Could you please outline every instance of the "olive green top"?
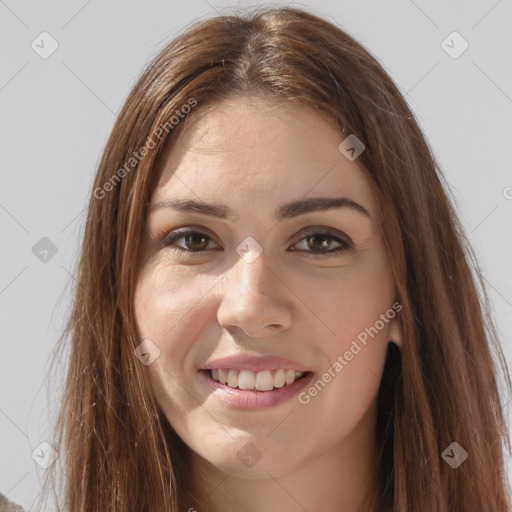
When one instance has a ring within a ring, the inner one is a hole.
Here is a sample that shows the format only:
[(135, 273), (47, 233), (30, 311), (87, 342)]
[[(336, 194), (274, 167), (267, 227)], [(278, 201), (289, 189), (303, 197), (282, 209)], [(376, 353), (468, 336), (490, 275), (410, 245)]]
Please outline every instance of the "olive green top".
[(24, 512), (21, 506), (17, 505), (14, 503), (8, 500), (4, 495), (0, 493), (0, 512)]

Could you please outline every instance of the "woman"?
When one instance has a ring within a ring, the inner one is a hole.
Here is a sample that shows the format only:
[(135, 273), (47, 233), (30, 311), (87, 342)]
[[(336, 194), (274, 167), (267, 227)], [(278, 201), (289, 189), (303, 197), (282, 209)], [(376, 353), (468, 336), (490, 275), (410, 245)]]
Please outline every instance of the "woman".
[(502, 447), (508, 439), (497, 382), (499, 368), (511, 385), (493, 326), (476, 291), (483, 285), (431, 152), (406, 102), (378, 62), (346, 33), (321, 18), (294, 8), (262, 9), (248, 16), (224, 16), (196, 24), (166, 47), (147, 68), (126, 101), (103, 154), (91, 196), (72, 313), (66, 332), (71, 342), (68, 379), (61, 411), (58, 446), (65, 477), (66, 511), (134, 511), (190, 510), (509, 511)]

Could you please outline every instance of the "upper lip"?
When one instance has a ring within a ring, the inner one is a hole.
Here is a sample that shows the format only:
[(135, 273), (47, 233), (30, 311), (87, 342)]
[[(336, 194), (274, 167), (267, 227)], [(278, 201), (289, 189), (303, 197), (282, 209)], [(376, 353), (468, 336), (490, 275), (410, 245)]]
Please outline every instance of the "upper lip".
[(305, 372), (310, 371), (308, 367), (296, 361), (276, 356), (268, 355), (258, 355), (238, 354), (217, 359), (210, 361), (201, 367), (202, 370), (215, 369), (243, 369), (258, 372), (258, 371), (276, 369), (291, 369)]

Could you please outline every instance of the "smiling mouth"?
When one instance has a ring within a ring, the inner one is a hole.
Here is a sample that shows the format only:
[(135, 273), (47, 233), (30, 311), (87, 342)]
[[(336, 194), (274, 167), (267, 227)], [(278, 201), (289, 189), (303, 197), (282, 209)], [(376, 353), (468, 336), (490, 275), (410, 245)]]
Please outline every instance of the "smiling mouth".
[(310, 374), (310, 372), (304, 372), (291, 369), (281, 369), (265, 370), (257, 372), (244, 369), (240, 370), (236, 369), (220, 369), (211, 369), (203, 370), (211, 379), (232, 388), (251, 391), (269, 391), (288, 386)]

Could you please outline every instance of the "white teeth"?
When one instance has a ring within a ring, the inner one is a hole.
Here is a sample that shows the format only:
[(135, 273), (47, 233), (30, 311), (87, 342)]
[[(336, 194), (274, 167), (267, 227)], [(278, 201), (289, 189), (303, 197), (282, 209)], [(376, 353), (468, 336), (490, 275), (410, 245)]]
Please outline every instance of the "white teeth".
[(238, 388), (245, 390), (253, 390), (255, 385), (255, 376), (254, 372), (246, 370), (241, 370), (239, 375), (238, 382)]
[(229, 369), (227, 377), (227, 384), (231, 387), (236, 387), (238, 384), (238, 373), (237, 371), (233, 369)]
[(286, 381), (285, 374), (284, 370), (280, 369), (278, 369), (275, 374), (274, 377), (274, 386), (277, 388), (283, 387), (285, 385)]
[(296, 376), (295, 371), (291, 370), (287, 370), (285, 378), (286, 380), (285, 379), (286, 384), (290, 384), (294, 382)]
[(218, 372), (219, 381), (223, 384), (227, 384), (227, 376), (224, 370), (223, 369), (219, 369)]
[(211, 376), (213, 380), (218, 381), (233, 388), (237, 388), (247, 390), (269, 391), (275, 388), (280, 388), (286, 385), (292, 384), (296, 380), (305, 374), (301, 371), (277, 369), (273, 375), (271, 370), (266, 370), (258, 372), (254, 372), (249, 370), (223, 369), (211, 369)]
[(274, 380), (270, 371), (266, 370), (267, 371), (261, 371), (257, 373), (255, 386), (256, 390), (261, 391), (267, 391), (271, 390), (274, 386)]

